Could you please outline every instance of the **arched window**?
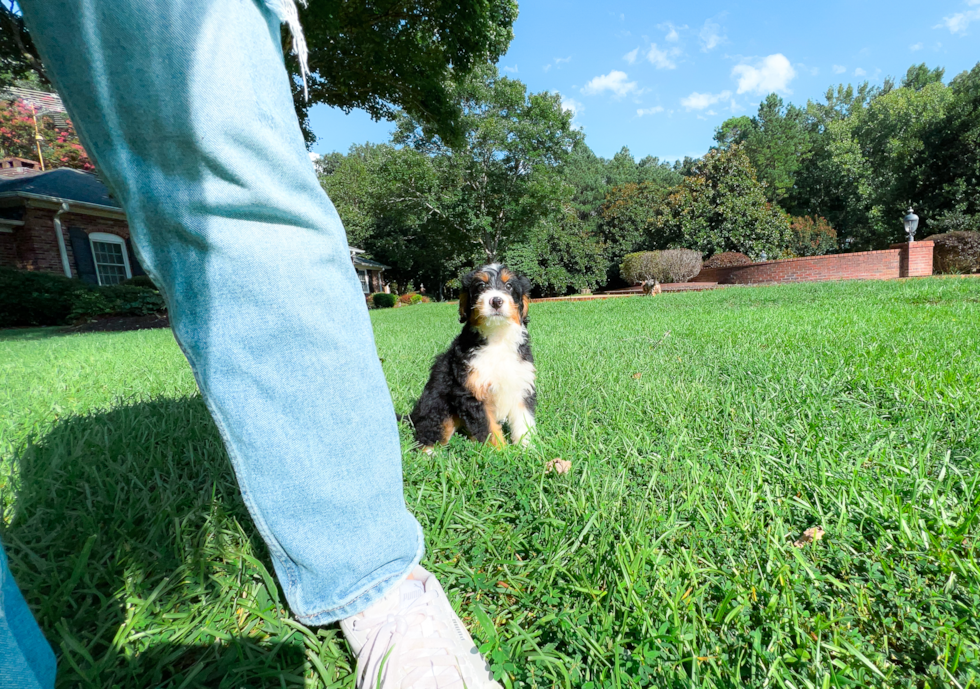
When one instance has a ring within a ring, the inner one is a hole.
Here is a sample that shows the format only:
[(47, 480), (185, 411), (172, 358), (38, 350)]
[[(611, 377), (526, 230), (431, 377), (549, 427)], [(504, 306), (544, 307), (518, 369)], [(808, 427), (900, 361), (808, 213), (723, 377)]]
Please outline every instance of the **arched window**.
[(129, 264), (125, 240), (117, 235), (101, 232), (97, 232), (88, 234), (99, 283), (104, 286), (117, 284), (133, 276)]

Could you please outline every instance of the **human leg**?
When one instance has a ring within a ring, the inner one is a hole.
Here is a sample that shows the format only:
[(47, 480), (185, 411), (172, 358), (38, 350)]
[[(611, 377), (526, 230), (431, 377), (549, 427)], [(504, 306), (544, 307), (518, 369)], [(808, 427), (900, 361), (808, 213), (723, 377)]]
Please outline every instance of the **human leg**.
[(281, 56), (279, 19), (267, 6), (252, 0), (177, 1), (23, 0), (26, 21), (87, 148), (127, 212), (134, 243), (143, 264), (168, 301), (173, 328), (228, 449), (247, 506), (270, 551), (275, 568), (293, 612), (306, 624), (324, 624), (362, 611), (411, 572), (423, 552), (421, 529), (404, 504), (397, 428), (359, 283), (350, 261), (343, 226), (312, 171), (292, 107), (292, 94)]
[(7, 557), (0, 543), (0, 689), (48, 689), (54, 686), (56, 664), (53, 652), (37, 625), (9, 570)]

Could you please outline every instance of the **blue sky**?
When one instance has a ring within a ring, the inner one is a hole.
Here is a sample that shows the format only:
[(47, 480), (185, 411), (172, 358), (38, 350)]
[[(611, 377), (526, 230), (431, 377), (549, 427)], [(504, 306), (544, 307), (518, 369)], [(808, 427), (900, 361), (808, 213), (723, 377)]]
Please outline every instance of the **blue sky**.
[[(980, 0), (934, 0), (930, 2), (868, 2), (860, 0), (801, 3), (774, 2), (620, 3), (536, 1), (521, 2), (513, 43), (498, 65), (503, 73), (523, 80), (533, 91), (558, 91), (595, 152), (609, 158), (625, 144), (637, 159), (649, 154), (665, 159), (702, 155), (712, 143), (714, 128), (731, 115), (754, 114), (761, 99), (773, 90), (797, 105), (822, 97), (828, 86), (840, 83), (880, 82), (887, 76), (901, 77), (912, 63), (946, 67), (946, 80), (980, 61)], [(352, 143), (387, 141), (391, 124), (374, 122), (360, 110), (349, 115), (325, 106), (314, 107), (310, 122), (319, 139), (314, 152), (346, 151)]]

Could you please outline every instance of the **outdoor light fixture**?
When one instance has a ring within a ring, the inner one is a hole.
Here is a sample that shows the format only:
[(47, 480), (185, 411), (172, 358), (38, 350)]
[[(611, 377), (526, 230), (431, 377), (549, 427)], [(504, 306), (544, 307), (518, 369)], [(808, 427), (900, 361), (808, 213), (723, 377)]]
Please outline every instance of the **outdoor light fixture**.
[(904, 225), (906, 233), (907, 234), (909, 243), (914, 242), (914, 238), (919, 220), (918, 216), (914, 213), (911, 205), (904, 219)]

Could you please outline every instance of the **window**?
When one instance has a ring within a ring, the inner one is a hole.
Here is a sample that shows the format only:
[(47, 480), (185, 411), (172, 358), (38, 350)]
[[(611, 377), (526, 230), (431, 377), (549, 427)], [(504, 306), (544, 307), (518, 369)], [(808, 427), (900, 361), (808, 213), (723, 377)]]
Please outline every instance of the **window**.
[(92, 252), (99, 284), (104, 286), (118, 284), (132, 276), (130, 268), (124, 239), (114, 234), (97, 232), (89, 234)]
[(370, 273), (365, 269), (356, 269), (362, 286), (362, 291), (366, 294), (371, 293), (371, 288)]

